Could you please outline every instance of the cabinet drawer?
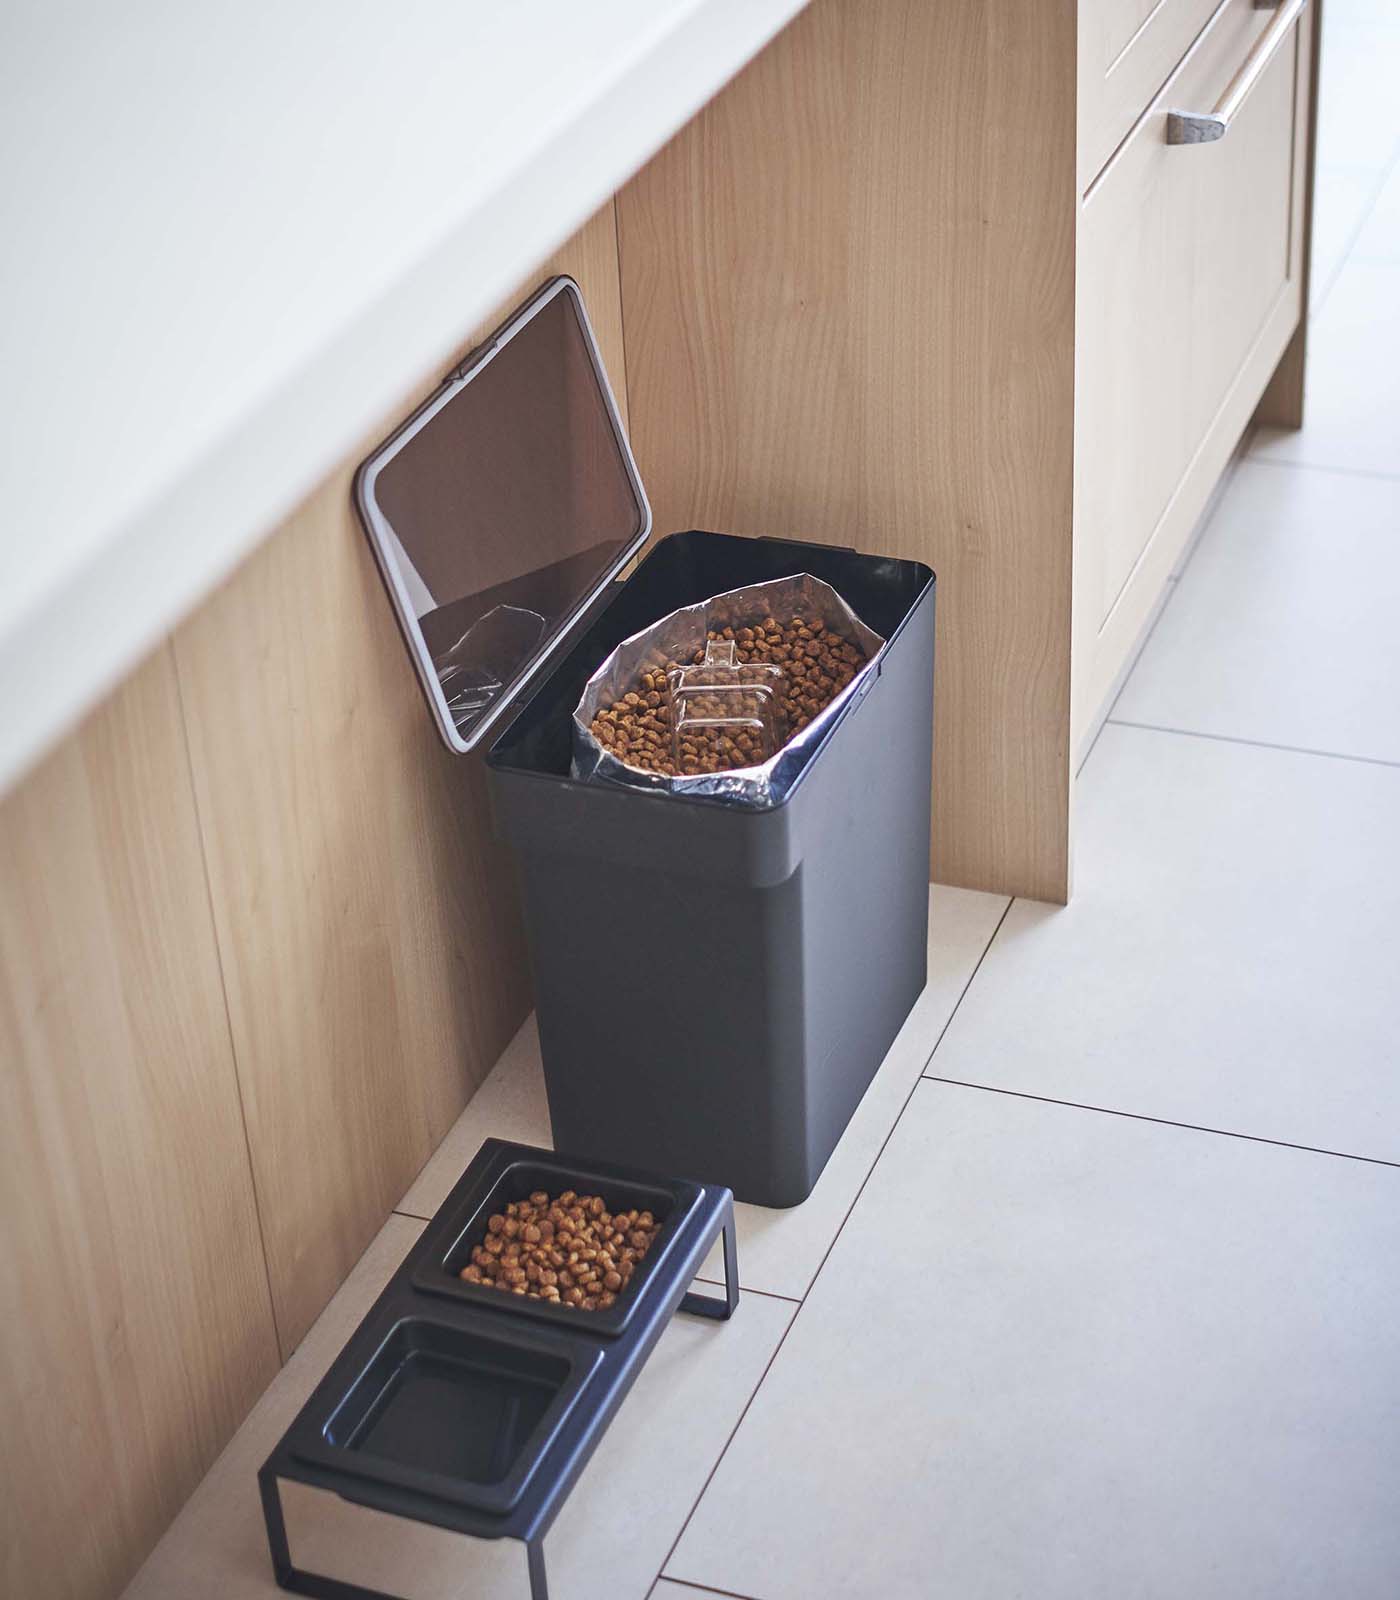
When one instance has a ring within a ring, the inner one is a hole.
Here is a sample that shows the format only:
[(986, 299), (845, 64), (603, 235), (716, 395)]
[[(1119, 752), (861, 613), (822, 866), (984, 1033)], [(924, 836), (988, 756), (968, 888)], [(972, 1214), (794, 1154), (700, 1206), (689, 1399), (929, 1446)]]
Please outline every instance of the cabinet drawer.
[(1306, 140), (1306, 90), (1299, 22), (1285, 35), (1235, 115), (1226, 136), (1211, 144), (1167, 144), (1167, 110), (1211, 110), (1276, 14), (1244, 0), (1228, 0), (1082, 205), (1079, 231), (1077, 440), (1079, 545), (1076, 555), (1076, 604), (1101, 634), (1215, 429), (1234, 427), (1227, 453), (1244, 422), (1225, 404), (1252, 363), (1275, 360), (1296, 319), (1301, 248), (1295, 221), (1295, 172), (1301, 172)]
[(1184, 57), (1218, 5), (1220, 0), (1080, 0), (1078, 15), (1078, 163), (1080, 193), (1084, 191)]

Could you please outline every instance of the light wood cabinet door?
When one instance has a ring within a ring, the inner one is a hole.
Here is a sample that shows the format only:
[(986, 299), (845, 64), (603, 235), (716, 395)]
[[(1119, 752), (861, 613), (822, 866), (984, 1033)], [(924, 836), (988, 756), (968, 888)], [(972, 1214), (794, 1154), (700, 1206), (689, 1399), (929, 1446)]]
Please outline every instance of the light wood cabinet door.
[(1246, 0), (1228, 0), (1083, 202), (1079, 225), (1076, 564), (1076, 722), (1091, 719), (1144, 622), (1296, 324), (1301, 304), (1300, 178), (1305, 158), (1308, 35), (1295, 23), (1262, 70), (1224, 137), (1213, 143), (1177, 146), (1166, 142), (1169, 109), (1211, 111), (1275, 16)]
[(1078, 15), (1078, 166), (1080, 190), (1086, 189), (1186, 53), (1211, 16), (1220, 0), (1080, 0)]

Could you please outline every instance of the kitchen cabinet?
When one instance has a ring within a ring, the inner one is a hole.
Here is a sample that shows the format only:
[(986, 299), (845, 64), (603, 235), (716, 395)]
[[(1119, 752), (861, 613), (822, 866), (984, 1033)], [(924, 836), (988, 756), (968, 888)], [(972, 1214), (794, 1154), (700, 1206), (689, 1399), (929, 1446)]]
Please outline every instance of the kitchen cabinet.
[[(1274, 369), (1302, 320), (1312, 38), (1310, 8), (1260, 8), (1248, 0), (1229, 0), (1220, 7), (1082, 199), (1078, 229), (1075, 613), (1075, 744), (1081, 749), (1116, 684)], [(1173, 110), (1213, 107), (1243, 71), (1251, 74), (1226, 136), (1197, 145), (1166, 142)]]
[[(1301, 417), (1316, 0), (1256, 6), (1252, 0), (878, 0), (817, 0), (618, 195), (632, 433), (659, 525), (796, 533), (929, 561), (940, 575), (931, 873), (936, 880), (1062, 902), (1071, 892), (1074, 771), (1256, 406), (1277, 422)], [(1223, 139), (1169, 144), (1172, 111), (1206, 112), (1238, 101)]]

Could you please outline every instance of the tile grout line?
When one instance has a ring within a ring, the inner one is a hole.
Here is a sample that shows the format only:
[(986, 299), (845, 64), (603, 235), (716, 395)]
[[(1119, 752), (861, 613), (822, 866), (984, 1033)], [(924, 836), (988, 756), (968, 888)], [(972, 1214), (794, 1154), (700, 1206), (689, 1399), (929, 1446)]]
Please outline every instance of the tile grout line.
[(666, 1568), (679, 1545), (739, 1429), (778, 1356), (801, 1310), (800, 1302), (791, 1315), (785, 1328), (734, 1424), (671, 1544), (668, 1548), (651, 1585), (652, 1590), (666, 1574)]
[(927, 1070), (982, 966), (1016, 901), (1016, 897), (1011, 897), (998, 920), (936, 1038), (917, 1077), (880, 1145), (856, 1193), (841, 1220), (802, 1298), (803, 1304), (823, 1269), (882, 1157), (919, 1085), (927, 1074)]
[[(756, 1295), (800, 1307), (801, 1299), (795, 1296), (744, 1286), (741, 1281), (739, 1288), (742, 1295)], [(697, 1272), (695, 1281), (723, 1288), (723, 1279), (707, 1278)]]
[(1388, 472), (1380, 470), (1306, 461), (1262, 454), (1250, 453), (1245, 459), (1252, 465), (1264, 466), (1277, 470), (1291, 470), (1319, 472), (1391, 483), (1400, 482), (1400, 472)]
[(757, 1600), (757, 1597), (740, 1594), (739, 1592), (726, 1589), (719, 1589), (690, 1580), (658, 1576), (647, 1593), (649, 1600), (655, 1595), (658, 1586), (662, 1581), (700, 1593), (724, 1597), (724, 1600)]
[(1095, 1113), (1203, 1133), (1207, 1135), (1263, 1144), (1277, 1148), (1293, 1150), (1400, 1170), (1400, 1161), (1393, 1161), (1241, 1132), (1080, 1102), (985, 1084), (925, 1074), (923, 1081), (938, 1083)]
[(1005, 907), (925, 1060), (849, 1206), (844, 1214), (805, 1291), (740, 1413), (662, 1562), (651, 1587), (667, 1576), (666, 1570), (731, 1445), (778, 1357), (823, 1269), (872, 1176), (909, 1104), (925, 1077), (927, 1067), (939, 1047), (1015, 902), (1012, 896)]
[(1399, 769), (1400, 762), (1380, 758), (1329, 751), (1231, 735), (1219, 734), (1123, 719), (1109, 718), (1114, 726), (1179, 736), (1305, 755), (1312, 757)]

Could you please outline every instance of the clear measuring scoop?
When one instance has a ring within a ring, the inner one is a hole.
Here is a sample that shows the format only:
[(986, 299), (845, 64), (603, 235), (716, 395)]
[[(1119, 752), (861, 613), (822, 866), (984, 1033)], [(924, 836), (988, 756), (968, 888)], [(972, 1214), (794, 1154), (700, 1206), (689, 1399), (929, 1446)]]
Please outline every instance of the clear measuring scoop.
[(675, 668), (667, 675), (671, 698), (672, 757), (678, 774), (697, 774), (760, 765), (778, 752), (787, 741), (786, 676), (778, 664), (737, 661), (734, 640), (708, 640), (703, 663)]

